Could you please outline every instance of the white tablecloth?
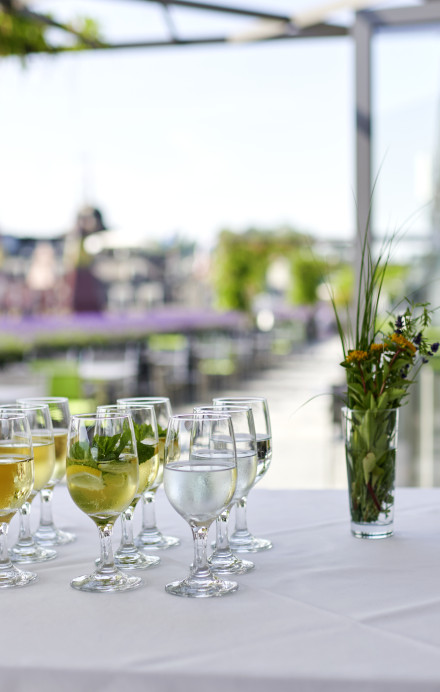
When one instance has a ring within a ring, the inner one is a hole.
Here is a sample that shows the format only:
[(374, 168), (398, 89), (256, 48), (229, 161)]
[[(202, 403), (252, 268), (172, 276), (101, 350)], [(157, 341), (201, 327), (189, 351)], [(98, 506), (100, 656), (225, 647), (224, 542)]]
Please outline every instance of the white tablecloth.
[[(419, 692), (440, 690), (440, 490), (400, 489), (397, 494), (394, 538), (372, 541), (355, 539), (350, 535), (345, 491), (272, 491), (256, 489), (249, 501), (249, 526), (260, 536), (272, 538), (275, 547), (270, 551), (253, 556), (257, 569), (239, 579), (239, 592), (222, 599), (184, 599), (167, 595), (163, 584), (186, 575), (193, 554), (189, 528), (168, 504), (162, 492), (158, 496), (157, 518), (161, 529), (182, 537), (182, 546), (161, 553), (162, 565), (143, 573), (145, 585), (132, 592), (112, 594), (89, 594), (75, 591), (68, 585), (71, 578), (91, 571), (98, 549), (97, 529), (73, 504), (63, 487), (55, 491), (55, 515), (58, 525), (77, 531), (78, 542), (59, 549), (59, 559), (35, 567), (40, 581), (23, 589), (0, 590), (0, 688), (6, 692), (87, 692), (94, 689), (98, 692), (172, 692), (208, 690), (214, 692), (371, 691)], [(38, 499), (33, 512), (38, 516)], [(16, 532), (16, 518), (10, 534)]]

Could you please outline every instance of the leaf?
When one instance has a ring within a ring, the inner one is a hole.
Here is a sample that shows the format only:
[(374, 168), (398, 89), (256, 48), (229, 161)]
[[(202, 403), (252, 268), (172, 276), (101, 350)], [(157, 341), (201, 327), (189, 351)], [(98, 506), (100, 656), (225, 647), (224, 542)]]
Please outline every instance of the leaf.
[(76, 442), (71, 445), (69, 452), (69, 457), (71, 457), (75, 459), (76, 460), (85, 460), (86, 458), (87, 447), (83, 447), (80, 442)]
[(147, 424), (138, 424), (134, 423), (134, 428), (137, 446), (138, 458), (139, 464), (142, 464), (152, 458), (157, 452), (157, 445), (148, 443), (144, 440), (154, 438), (154, 432), (152, 426)]
[(157, 445), (153, 445), (147, 444), (140, 442), (137, 446), (139, 465), (147, 461), (153, 457), (157, 453), (158, 449)]
[(364, 476), (365, 483), (368, 483), (370, 473), (372, 473), (376, 465), (376, 455), (370, 451), (364, 457), (362, 461)]
[(96, 462), (92, 456), (90, 449), (87, 443), (74, 442), (71, 446), (69, 450), (68, 456), (70, 460), (74, 461), (75, 464), (83, 464), (90, 467), (99, 468)]
[(161, 438), (166, 437), (167, 433), (167, 428), (163, 428), (158, 424), (157, 423), (158, 430), (158, 434), (159, 438)]
[(104, 436), (95, 435), (91, 447), (92, 451), (94, 449), (96, 453), (96, 460), (97, 462), (118, 460), (131, 438), (131, 433), (129, 429), (125, 429), (121, 434), (117, 434), (113, 436)]

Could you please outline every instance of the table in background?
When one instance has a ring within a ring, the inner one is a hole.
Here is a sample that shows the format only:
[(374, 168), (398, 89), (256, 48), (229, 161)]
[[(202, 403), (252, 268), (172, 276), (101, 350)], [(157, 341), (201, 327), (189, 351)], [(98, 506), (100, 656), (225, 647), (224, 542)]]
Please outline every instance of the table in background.
[[(239, 592), (222, 599), (182, 599), (165, 594), (164, 583), (185, 576), (193, 553), (189, 529), (159, 492), (157, 512), (160, 529), (181, 536), (182, 546), (161, 553), (162, 565), (143, 573), (145, 584), (136, 591), (114, 594), (90, 594), (78, 592), (68, 586), (71, 577), (91, 571), (98, 549), (97, 527), (72, 504), (65, 488), (55, 490), (55, 515), (58, 525), (78, 532), (77, 543), (59, 549), (59, 559), (36, 567), (40, 582), (27, 588), (0, 591), (1, 626), (0, 673), (1, 689), (10, 692), (87, 692), (92, 689), (101, 692), (187, 692), (290, 692), (294, 691), (419, 692), (440, 690), (440, 489), (398, 489), (394, 538), (376, 541), (358, 540), (350, 535), (345, 491), (272, 491), (257, 489), (249, 498), (249, 524), (258, 535), (273, 538), (273, 550), (253, 556), (257, 568), (239, 579)], [(10, 534), (16, 532), (16, 518)]]

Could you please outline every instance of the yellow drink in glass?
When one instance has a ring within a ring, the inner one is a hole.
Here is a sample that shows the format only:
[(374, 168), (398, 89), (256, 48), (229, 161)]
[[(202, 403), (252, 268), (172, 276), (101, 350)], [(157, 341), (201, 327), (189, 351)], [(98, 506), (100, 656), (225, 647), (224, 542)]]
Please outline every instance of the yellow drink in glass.
[(53, 473), (55, 466), (55, 446), (53, 441), (50, 441), (42, 435), (32, 435), (34, 455), (34, 486), (31, 497), (33, 498), (38, 492), (48, 485)]
[(20, 509), (31, 493), (33, 485), (33, 459), (29, 456), (23, 456), (18, 453), (3, 455), (3, 452), (0, 459), (0, 522), (5, 523), (9, 523), (15, 512)]
[(49, 487), (53, 487), (62, 480), (65, 475), (66, 471), (67, 441), (67, 429), (58, 429), (54, 428), (55, 462), (54, 469), (50, 480), (48, 484)]
[(120, 455), (119, 460), (95, 462), (92, 466), (71, 457), (67, 457), (67, 468), (66, 473), (68, 489), (73, 500), (82, 511), (93, 519), (98, 526), (113, 523), (122, 511), (128, 508), (137, 492), (139, 475), (138, 468), (138, 457), (133, 454), (126, 453)]
[(154, 445), (155, 449), (153, 456), (149, 459), (139, 463), (139, 481), (136, 495), (131, 506), (135, 507), (139, 499), (144, 491), (152, 487), (156, 482), (159, 469), (159, 449), (158, 444)]
[(158, 469), (157, 473), (156, 478), (153, 484), (149, 489), (154, 492), (159, 488), (163, 481), (164, 454), (164, 449), (166, 437), (166, 430), (165, 435), (160, 437), (159, 436), (158, 450)]

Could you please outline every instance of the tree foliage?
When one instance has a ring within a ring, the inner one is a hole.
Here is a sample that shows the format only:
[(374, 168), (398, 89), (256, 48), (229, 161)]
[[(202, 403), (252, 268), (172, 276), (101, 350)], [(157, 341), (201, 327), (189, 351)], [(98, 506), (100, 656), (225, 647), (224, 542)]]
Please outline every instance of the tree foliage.
[(213, 262), (215, 271), (214, 282), (219, 307), (226, 309), (236, 309), (250, 311), (254, 297), (266, 291), (267, 272), (272, 262), (281, 257), (288, 259), (291, 268), (293, 291), (286, 297), (296, 303), (313, 303), (316, 299), (316, 290), (322, 278), (323, 269), (319, 261), (311, 255), (309, 247), (310, 239), (305, 235), (291, 229), (264, 230), (251, 228), (242, 233), (224, 229), (220, 234), (217, 246), (214, 252)]
[(326, 269), (326, 265), (324, 261), (310, 254), (309, 249), (299, 248), (293, 253), (291, 261), (293, 278), (293, 284), (291, 294), (291, 299), (294, 304), (311, 305), (315, 303), (317, 299), (317, 289), (322, 281)]
[[(15, 11), (12, 3), (0, 2), (0, 56), (16, 55), (23, 58), (33, 53), (55, 53), (61, 50), (79, 50), (100, 44), (99, 29), (96, 21), (90, 18), (81, 17), (67, 23), (62, 24), (53, 20), (50, 15), (40, 15), (31, 12), (27, 13), (23, 10), (19, 12)], [(54, 43), (50, 40), (50, 30), (54, 27), (63, 31), (69, 41), (62, 46)]]

